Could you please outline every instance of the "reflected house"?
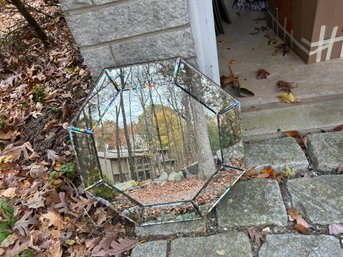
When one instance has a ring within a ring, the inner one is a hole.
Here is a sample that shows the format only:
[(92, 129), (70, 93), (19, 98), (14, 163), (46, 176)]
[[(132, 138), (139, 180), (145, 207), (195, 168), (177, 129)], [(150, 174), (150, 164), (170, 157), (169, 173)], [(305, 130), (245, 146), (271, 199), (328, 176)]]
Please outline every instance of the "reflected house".
[[(132, 179), (130, 174), (129, 161), (129, 154), (127, 149), (121, 149), (118, 157), (117, 150), (108, 150), (105, 152), (97, 152), (101, 168), (105, 177), (114, 182), (117, 183), (125, 181)], [(155, 178), (159, 176), (161, 171), (161, 167), (154, 167), (153, 162), (154, 164), (153, 158), (157, 158), (159, 162), (163, 163), (163, 156), (165, 165), (161, 166), (166, 170), (170, 170), (174, 168), (175, 164), (175, 160), (169, 158), (167, 150), (158, 150), (158, 153), (156, 155), (152, 155), (148, 150), (144, 149), (136, 149), (134, 153), (135, 168), (135, 172), (139, 182), (140, 181)], [(119, 164), (121, 167), (122, 177), (120, 171)]]

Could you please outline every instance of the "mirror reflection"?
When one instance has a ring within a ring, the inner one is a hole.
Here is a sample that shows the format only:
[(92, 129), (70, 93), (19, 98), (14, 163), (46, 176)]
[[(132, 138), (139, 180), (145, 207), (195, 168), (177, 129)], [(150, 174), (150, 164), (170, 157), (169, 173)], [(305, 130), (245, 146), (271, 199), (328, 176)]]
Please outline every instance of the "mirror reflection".
[[(239, 120), (239, 103), (219, 87), (186, 62), (178, 59), (176, 66), (174, 60), (104, 70), (73, 125), (89, 129), (91, 134), (84, 137), (74, 136), (74, 144), (85, 186), (90, 186), (101, 178), (103, 183), (108, 185), (115, 193), (108, 198), (108, 188), (92, 189), (93, 194), (103, 198), (110, 202), (117, 200), (137, 202), (127, 207), (136, 219), (168, 221), (182, 217), (196, 217), (202, 213), (197, 210), (199, 205), (210, 205), (227, 190), (229, 179), (235, 180), (244, 172), (243, 151)], [(216, 196), (210, 197), (208, 193), (199, 200), (194, 199), (204, 193), (203, 188), (208, 185), (212, 186), (211, 194), (216, 186)], [(167, 204), (172, 205), (180, 202), (189, 202), (177, 208), (165, 206), (161, 208), (155, 206)], [(225, 174), (230, 173), (230, 179), (221, 172), (224, 166), (230, 167)], [(85, 160), (97, 167), (85, 169)], [(133, 206), (138, 203), (142, 209)], [(87, 147), (92, 150), (82, 151)], [(150, 218), (152, 213), (157, 217)]]

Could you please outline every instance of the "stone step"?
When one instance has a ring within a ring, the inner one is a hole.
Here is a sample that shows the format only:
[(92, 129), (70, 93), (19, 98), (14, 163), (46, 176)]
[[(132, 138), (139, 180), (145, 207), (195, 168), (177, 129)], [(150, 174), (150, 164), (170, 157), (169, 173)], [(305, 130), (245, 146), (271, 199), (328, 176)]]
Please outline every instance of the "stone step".
[(280, 172), (284, 170), (286, 165), (290, 168), (294, 170), (294, 174), (308, 169), (309, 164), (304, 152), (294, 138), (286, 137), (282, 138), (274, 139), (270, 139), (262, 141), (255, 143), (245, 144), (244, 149), (245, 149), (245, 153), (246, 169), (248, 170), (254, 167), (258, 173), (260, 171), (265, 167), (270, 166), (277, 172)]
[(343, 97), (335, 96), (336, 97), (332, 97), (307, 99), (297, 104), (276, 104), (261, 106), (257, 108), (246, 109), (242, 106), (242, 128), (244, 135), (244, 140), (246, 141), (276, 137), (280, 136), (282, 131), (296, 130), (304, 132), (308, 132), (315, 131), (319, 129), (323, 129), (332, 128), (343, 123)]
[(338, 239), (332, 236), (324, 235), (303, 235), (285, 234), (283, 235), (267, 235), (266, 241), (262, 246), (259, 252), (259, 257), (272, 257), (276, 256), (283, 257), (295, 257), (293, 256), (302, 257), (314, 256), (327, 257), (343, 257), (343, 251), (341, 247)]
[(287, 225), (287, 215), (285, 206), (283, 202), (279, 186), (276, 180), (262, 179), (254, 179), (254, 180), (238, 183), (232, 190), (217, 206), (217, 214), (218, 226), (222, 228), (257, 226), (267, 226), (272, 225), (279, 226), (283, 226)]
[(343, 175), (327, 175), (311, 178), (306, 178), (292, 179), (287, 181), (287, 189), (291, 196), (293, 205), (298, 210), (303, 213), (308, 222), (314, 224), (327, 225), (337, 223), (343, 223)]

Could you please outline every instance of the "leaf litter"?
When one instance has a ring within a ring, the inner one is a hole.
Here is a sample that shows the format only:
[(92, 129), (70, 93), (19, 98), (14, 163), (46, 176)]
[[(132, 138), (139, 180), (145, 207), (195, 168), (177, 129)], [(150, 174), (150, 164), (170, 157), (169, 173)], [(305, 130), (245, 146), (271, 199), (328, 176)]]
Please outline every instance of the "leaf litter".
[[(45, 48), (31, 28), (27, 26), (24, 19), (12, 5), (0, 1), (0, 42), (1, 46), (0, 61), (0, 213), (0, 255), (9, 256), (93, 256), (122, 256), (124, 252), (128, 252), (137, 242), (132, 233), (130, 227), (123, 226), (123, 220), (111, 209), (91, 197), (79, 188), (80, 182), (78, 178), (69, 178), (59, 170), (63, 164), (74, 162), (70, 142), (67, 141), (68, 135), (65, 129), (89, 91), (92, 78), (69, 31), (60, 7), (52, 1), (36, 0), (38, 1), (26, 1), (38, 22), (49, 37), (53, 39), (53, 45)], [(114, 237), (114, 241), (105, 247), (93, 250), (96, 246), (110, 237), (109, 230)], [(2, 230), (5, 223), (6, 229)]]

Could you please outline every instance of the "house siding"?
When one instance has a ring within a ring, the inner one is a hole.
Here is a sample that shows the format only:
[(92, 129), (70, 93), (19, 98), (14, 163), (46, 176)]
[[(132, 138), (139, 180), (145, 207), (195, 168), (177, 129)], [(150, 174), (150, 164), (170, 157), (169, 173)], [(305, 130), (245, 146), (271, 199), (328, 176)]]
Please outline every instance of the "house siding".
[(116, 0), (61, 0), (61, 6), (64, 11), (67, 22), (81, 51), (86, 63), (91, 70), (93, 76), (97, 76), (103, 68), (108, 67), (126, 65), (143, 62), (152, 61), (182, 56), (186, 58), (196, 57), (193, 37), (190, 26), (190, 22), (188, 0)]

